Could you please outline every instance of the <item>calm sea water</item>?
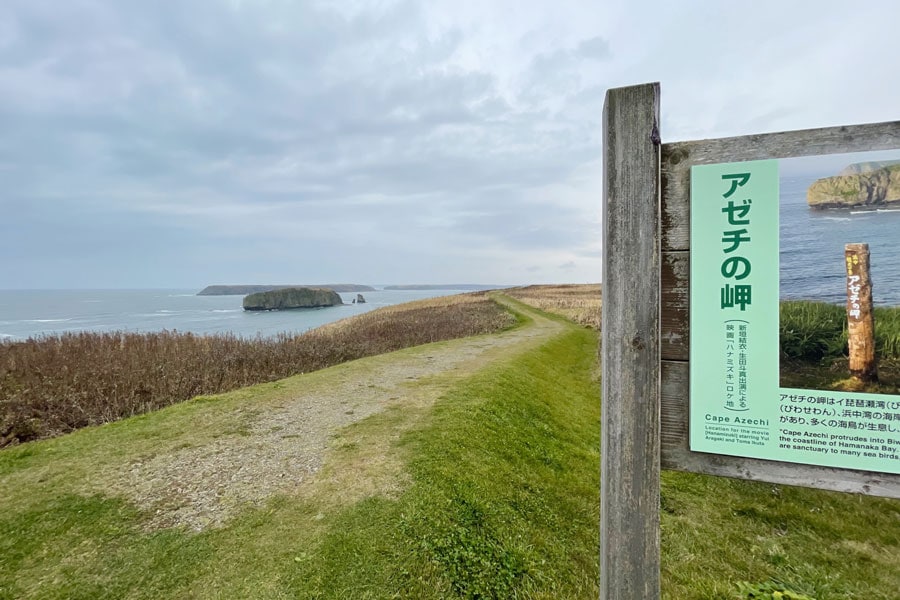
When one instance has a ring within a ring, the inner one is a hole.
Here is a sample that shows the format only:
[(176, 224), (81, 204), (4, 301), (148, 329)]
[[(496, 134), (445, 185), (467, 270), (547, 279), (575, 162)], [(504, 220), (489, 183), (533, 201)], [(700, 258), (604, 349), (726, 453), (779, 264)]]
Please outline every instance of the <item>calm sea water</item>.
[(818, 176), (804, 177), (781, 177), (780, 235), (780, 295), (782, 299), (808, 299), (839, 303), (846, 302), (844, 259), (844, 244), (849, 243), (868, 243), (870, 248), (871, 275), (873, 284), (873, 299), (876, 305), (900, 305), (900, 208), (877, 212), (853, 210), (836, 210), (814, 211), (809, 209), (806, 202), (806, 189)]
[(367, 303), (351, 304), (357, 293), (341, 293), (345, 305), (318, 309), (262, 312), (242, 310), (242, 296), (197, 296), (194, 290), (0, 290), (0, 339), (25, 339), (32, 336), (79, 331), (112, 331), (149, 332), (165, 330), (203, 334), (232, 333), (243, 337), (272, 336), (282, 332), (300, 333), (324, 324), (363, 313), (381, 307), (425, 298), (461, 293), (457, 290), (398, 291), (384, 290), (363, 293)]

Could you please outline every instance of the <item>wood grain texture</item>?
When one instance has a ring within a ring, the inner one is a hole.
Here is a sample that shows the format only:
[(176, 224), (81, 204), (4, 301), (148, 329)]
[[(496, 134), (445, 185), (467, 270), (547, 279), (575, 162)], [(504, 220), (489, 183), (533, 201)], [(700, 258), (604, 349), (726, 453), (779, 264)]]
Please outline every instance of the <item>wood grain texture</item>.
[(660, 598), (659, 475), (660, 471), (659, 408), (659, 312), (660, 308), (659, 205), (659, 89), (658, 83), (608, 90), (603, 115), (603, 160), (605, 170), (603, 212), (604, 234), (602, 350), (601, 524), (601, 600), (639, 600)]
[(689, 360), (689, 251), (663, 252), (661, 258), (661, 359), (666, 360)]
[(766, 460), (693, 452), (689, 450), (688, 426), (689, 420), (689, 369), (687, 361), (663, 361), (661, 372), (661, 454), (662, 468), (773, 483), (895, 498), (900, 498), (900, 475), (859, 471)]
[(847, 272), (847, 308), (849, 370), (852, 377), (866, 383), (873, 383), (878, 381), (875, 345), (875, 334), (870, 266), (870, 251), (867, 243), (845, 243), (845, 256)]
[(785, 158), (862, 151), (882, 150), (900, 148), (900, 121), (836, 127), (662, 144), (661, 161), (662, 205), (662, 251), (685, 250), (689, 249), (690, 167), (695, 165), (775, 158)]

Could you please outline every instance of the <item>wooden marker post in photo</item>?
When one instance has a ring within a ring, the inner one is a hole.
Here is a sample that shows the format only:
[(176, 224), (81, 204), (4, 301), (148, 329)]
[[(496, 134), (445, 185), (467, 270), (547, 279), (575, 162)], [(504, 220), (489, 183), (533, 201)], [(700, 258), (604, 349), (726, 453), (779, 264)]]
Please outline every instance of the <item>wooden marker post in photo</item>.
[(875, 351), (874, 328), (874, 317), (872, 307), (872, 286), (870, 276), (869, 259), (870, 255), (868, 244), (862, 243), (845, 244), (845, 258), (847, 274), (847, 312), (849, 340), (849, 369), (851, 376), (865, 383), (872, 383), (878, 381)]

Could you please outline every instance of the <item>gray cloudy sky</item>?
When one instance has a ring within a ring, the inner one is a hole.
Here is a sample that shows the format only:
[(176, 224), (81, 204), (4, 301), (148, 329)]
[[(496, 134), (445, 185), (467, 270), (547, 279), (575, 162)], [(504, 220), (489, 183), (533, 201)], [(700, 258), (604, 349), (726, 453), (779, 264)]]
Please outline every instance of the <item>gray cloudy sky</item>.
[(601, 111), (606, 88), (658, 80), (662, 86), (663, 139), (676, 140), (896, 119), (900, 85), (896, 41), (900, 7), (894, 0), (860, 2), (529, 0), (329, 0), (3, 0), (0, 14), (0, 288), (199, 287), (212, 283), (525, 283), (598, 281), (600, 277)]

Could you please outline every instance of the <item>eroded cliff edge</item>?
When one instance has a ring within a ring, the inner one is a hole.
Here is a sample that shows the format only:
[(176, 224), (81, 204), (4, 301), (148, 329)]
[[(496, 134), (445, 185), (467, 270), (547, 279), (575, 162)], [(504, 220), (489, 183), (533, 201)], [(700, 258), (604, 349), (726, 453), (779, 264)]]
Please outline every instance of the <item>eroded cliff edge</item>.
[(810, 207), (816, 209), (841, 208), (872, 208), (892, 206), (900, 207), (900, 163), (861, 163), (846, 167), (840, 175), (819, 179), (812, 183), (807, 191), (807, 202)]

